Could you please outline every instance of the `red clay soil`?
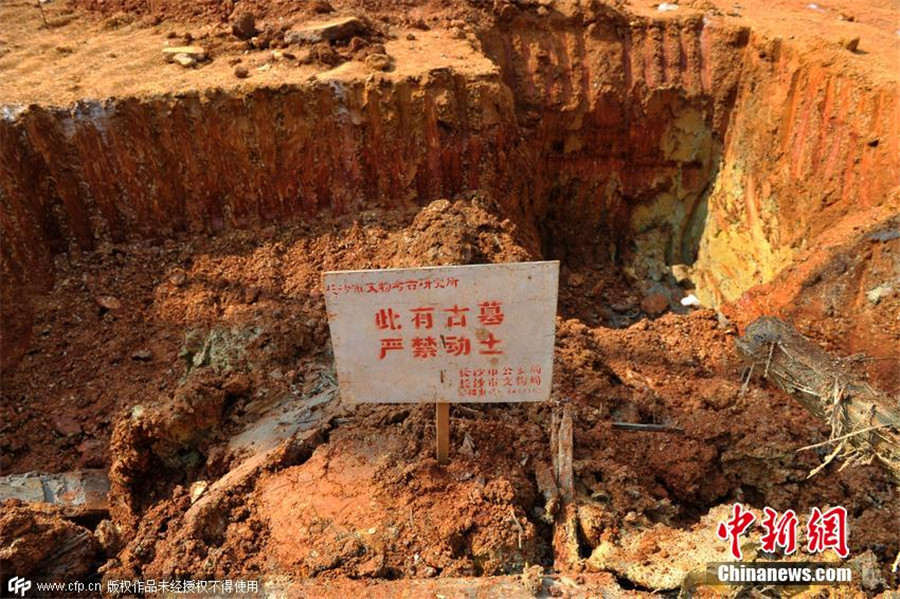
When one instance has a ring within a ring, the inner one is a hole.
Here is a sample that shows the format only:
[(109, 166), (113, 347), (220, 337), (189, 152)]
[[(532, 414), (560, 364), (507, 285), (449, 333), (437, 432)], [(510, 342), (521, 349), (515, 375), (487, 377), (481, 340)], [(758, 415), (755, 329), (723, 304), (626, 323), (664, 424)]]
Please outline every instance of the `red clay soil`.
[[(59, 261), (59, 285), (38, 304), (37, 335), (21, 366), (4, 380), (4, 392), (21, 400), (5, 403), (6, 421), (20, 423), (22, 444), (4, 449), (4, 471), (55, 470), (112, 463), (113, 518), (127, 544), (101, 570), (109, 579), (288, 575), (329, 579), (497, 575), (520, 572), (527, 564), (553, 564), (552, 533), (535, 473), (550, 462), (547, 423), (559, 403), (574, 407), (576, 479), (579, 493), (590, 497), (591, 526), (582, 532), (585, 549), (618, 535), (625, 526), (690, 525), (715, 504), (736, 500), (802, 512), (819, 505), (845, 505), (851, 516), (853, 554), (872, 549), (884, 563), (898, 550), (896, 534), (883, 524), (900, 516), (900, 505), (887, 477), (874, 465), (838, 472), (835, 466), (806, 481), (823, 456), (796, 449), (827, 438), (828, 429), (780, 392), (754, 384), (741, 393), (742, 366), (732, 345), (737, 330), (710, 310), (641, 320), (626, 329), (586, 326), (576, 319), (559, 321), (553, 405), (459, 406), (452, 409), (453, 464), (439, 469), (433, 458), (433, 408), (425, 406), (332, 407), (321, 438), (298, 449), (289, 447), (222, 493), (209, 490), (209, 504), (195, 509), (189, 492), (194, 481), (214, 481), (241, 462), (222, 445), (255, 417), (254, 402), (289, 392), (305, 398), (321, 384), (323, 367), (328, 368), (327, 333), (319, 277), (324, 270), (407, 266), (423, 255), (433, 264), (533, 259), (525, 234), (483, 200), (434, 203), (416, 214), (371, 212), (349, 219), (249, 232), (235, 231), (210, 239), (122, 245)], [(626, 301), (636, 294), (614, 268), (566, 272)], [(191, 336), (215, 329), (235, 332), (208, 366), (186, 367), (201, 350)], [(613, 420), (677, 425), (685, 435), (631, 433), (610, 429)], [(57, 399), (80, 389), (94, 394), (61, 405)], [(564, 293), (561, 308), (565, 314), (583, 303)], [(117, 430), (110, 450), (106, 446), (113, 425)]]
[[(103, 467), (111, 472), (110, 519), (98, 525), (11, 500), (0, 517), (0, 567), (26, 577), (111, 579), (286, 579), (297, 596), (356, 591), (391, 581), (516, 575), (529, 590), (543, 568), (622, 597), (659, 591), (621, 571), (592, 571), (591, 552), (652, 529), (660, 534), (644, 551), (644, 566), (690, 558), (667, 554), (665, 540), (703, 527), (709, 512), (736, 501), (783, 510), (842, 505), (849, 511), (851, 555), (872, 557), (880, 582), (854, 588), (871, 597), (900, 585), (890, 565), (900, 550), (900, 497), (895, 483), (875, 464), (842, 469), (837, 461), (809, 479), (829, 449), (799, 450), (828, 439), (829, 428), (780, 391), (746, 375), (733, 340), (759, 314), (780, 314), (836, 356), (851, 357), (874, 385), (897, 394), (900, 333), (896, 176), (895, 97), (879, 91), (858, 101), (869, 110), (862, 124), (852, 119), (856, 79), (885, 90), (892, 79), (890, 5), (837, 3), (814, 10), (801, 3), (686, 2), (677, 15), (660, 15), (653, 4), (593, 3), (573, 17), (561, 2), (469, 3), (317, 2), (99, 0), (54, 6), (44, 40), (0, 45), (9, 106), (41, 102), (0, 122), (3, 212), (1, 469), (3, 474)], [(547, 260), (562, 260), (552, 401), (537, 405), (453, 405), (450, 466), (435, 463), (433, 406), (346, 406), (337, 393), (320, 277), (328, 270)], [(565, 514), (545, 483), (551, 462), (549, 422), (568, 409), (574, 421), (575, 560), (560, 555), (555, 539)], [(363, 14), (371, 27), (363, 40), (314, 48), (303, 65), (266, 67), (289, 26), (332, 14)], [(671, 266), (729, 249), (732, 260), (704, 271), (720, 299), (719, 310), (682, 308)], [(194, 71), (158, 64), (162, 38), (181, 43), (195, 37), (213, 51), (213, 62)], [(23, 73), (49, 48), (48, 73), (71, 54), (98, 56), (71, 86), (49, 85), (44, 72)], [(233, 37), (231, 23), (239, 11), (254, 11), (266, 45)], [(390, 46), (396, 68), (380, 79), (360, 65)], [(613, 421), (675, 426), (684, 433), (633, 433), (612, 428)], [(6, 6), (23, 37), (39, 19), (24, 3)], [(605, 59), (629, 26), (641, 47), (628, 47), (620, 66)], [(821, 159), (844, 166), (827, 177), (801, 176), (800, 169)], [(695, 228), (708, 211), (719, 235), (701, 245)], [(822, 100), (797, 91), (799, 77), (833, 90)], [(65, 109), (88, 89), (117, 100)], [(869, 35), (857, 53), (840, 37), (851, 29)], [(255, 67), (249, 83), (235, 83), (234, 66), (259, 62)], [(784, 97), (792, 112), (785, 117), (759, 98)], [(618, 83), (595, 96), (593, 76)], [(154, 65), (121, 69), (120, 57)], [(763, 248), (749, 257), (746, 238)], [(303, 83), (331, 71), (332, 81)], [(581, 47), (584, 30), (596, 46)]]

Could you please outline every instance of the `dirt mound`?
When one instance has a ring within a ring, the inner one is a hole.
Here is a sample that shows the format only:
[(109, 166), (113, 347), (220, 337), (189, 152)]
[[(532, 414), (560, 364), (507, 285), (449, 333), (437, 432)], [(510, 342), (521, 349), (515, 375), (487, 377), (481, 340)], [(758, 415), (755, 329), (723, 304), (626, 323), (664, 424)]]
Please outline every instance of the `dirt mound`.
[[(434, 459), (433, 406), (398, 409), (357, 410), (352, 425), (341, 426), (308, 462), (262, 478), (257, 486), (261, 512), (265, 514), (272, 530), (263, 551), (277, 560), (278, 568), (307, 576), (388, 577), (478, 576), (520, 572), (526, 564), (547, 563), (549, 548), (539, 535), (530, 515), (536, 500), (536, 490), (528, 471), (525, 447), (542, 445), (543, 432), (537, 424), (513, 417), (498, 422), (469, 413), (455, 419), (455, 446), (465, 443), (471, 452), (446, 469), (438, 467)], [(492, 460), (475, 460), (474, 456), (499, 442), (500, 452), (491, 449)]]
[(101, 546), (91, 531), (66, 519), (57, 508), (31, 505), (12, 499), (4, 502), (0, 518), (0, 569), (3, 573), (2, 580), (3, 588), (7, 588), (6, 581), (12, 574), (36, 581), (83, 580), (96, 571), (101, 555)]
[[(598, 547), (631, 547), (632, 536), (652, 526), (655, 536), (678, 535), (716, 505), (735, 500), (799, 511), (818, 505), (844, 505), (851, 514), (853, 552), (871, 549), (884, 564), (897, 549), (897, 540), (881, 523), (900, 514), (900, 506), (884, 474), (872, 465), (805, 479), (821, 457), (797, 448), (827, 438), (827, 428), (777, 391), (752, 385), (742, 392), (742, 364), (732, 346), (737, 329), (711, 311), (666, 315), (621, 329), (588, 326), (579, 320), (558, 320), (553, 395), (561, 404), (452, 407), (452, 466), (438, 469), (433, 458), (433, 410), (428, 406), (344, 407), (335, 393), (320, 277), (325, 270), (393, 267), (539, 259), (536, 230), (515, 224), (492, 201), (440, 201), (407, 213), (368, 211), (355, 216), (189, 241), (106, 246), (94, 254), (75, 255), (59, 262), (60, 282), (36, 311), (39, 334), (19, 369), (5, 375), (5, 393), (29, 393), (22, 420), (37, 426), (43, 405), (55, 405), (57, 394), (39, 389), (53, 375), (38, 358), (61, 348), (89, 354), (99, 326), (115, 351), (66, 383), (84, 390), (90, 380), (102, 382), (99, 404), (72, 404), (53, 415), (79, 424), (4, 456), (13, 471), (52, 458), (59, 469), (71, 463), (66, 448), (94, 443), (106, 446), (106, 434), (89, 412), (112, 409), (111, 508), (116, 536), (128, 540), (101, 570), (107, 578), (261, 576), (282, 572), (332, 579), (495, 575), (520, 572), (528, 564), (553, 564), (553, 523), (560, 507), (541, 483), (552, 460), (546, 424), (562, 404), (571, 407), (574, 421), (578, 553), (587, 557)], [(590, 311), (616, 296), (633, 306), (608, 313), (640, 319), (639, 293), (620, 271), (569, 268), (563, 270), (570, 285), (560, 296), (562, 312)], [(641, 435), (611, 428), (610, 421), (664, 424), (684, 428), (684, 434)], [(61, 366), (76, 375), (82, 362), (63, 356)], [(579, 291), (595, 287), (600, 297)]]
[[(272, 548), (286, 571), (298, 566), (314, 573), (332, 569), (337, 562), (320, 547), (321, 559), (310, 558), (302, 552), (279, 549), (294, 529), (275, 521), (292, 506), (280, 506), (284, 493), (268, 493), (270, 482), (256, 482), (261, 472), (285, 471), (271, 477), (296, 477), (295, 471), (346, 459), (341, 435), (328, 443), (327, 458), (317, 456), (306, 465), (289, 468), (294, 461), (308, 458), (310, 438), (303, 435), (303, 451), (296, 448), (298, 430), (280, 437), (265, 424), (266, 414), (293, 403), (303, 404), (334, 381), (321, 367), (326, 355), (325, 320), (320, 278), (324, 269), (408, 266), (423, 254), (431, 263), (460, 264), (528, 259), (532, 256), (516, 240), (528, 238), (493, 206), (478, 199), (454, 202), (438, 201), (408, 217), (369, 213), (350, 219), (272, 233), (272, 243), (242, 256), (242, 239), (229, 236), (212, 242), (222, 256), (204, 254), (189, 268), (164, 268), (161, 285), (154, 291), (154, 311), (187, 315), (193, 325), (178, 351), (154, 359), (167, 359), (174, 383), (119, 415), (111, 441), (111, 509), (117, 524), (133, 539), (115, 562), (107, 566), (108, 576), (142, 573), (164, 574), (182, 570), (221, 574), (236, 566), (251, 571), (266, 561), (262, 548)], [(428, 567), (440, 571), (475, 574), (498, 572), (537, 561), (543, 551), (523, 511), (533, 503), (527, 475), (520, 472), (516, 483), (526, 498), (515, 501), (509, 486), (497, 481), (487, 491), (486, 508), (468, 507), (470, 524), (466, 531), (446, 534), (457, 538), (444, 556), (415, 566), (412, 570), (391, 552), (383, 565), (372, 569), (369, 560), (346, 560), (343, 572), (367, 571), (369, 576), (382, 576), (392, 570), (407, 576)], [(382, 462), (425, 461), (421, 476), (437, 475), (428, 447), (422, 444), (413, 453), (382, 450)], [(521, 532), (492, 540), (492, 525), (509, 519), (515, 507)], [(400, 483), (409, 477), (398, 470), (388, 478), (391, 486), (378, 486), (387, 501), (396, 499)], [(159, 541), (155, 533), (162, 522), (178, 532), (175, 538)], [(426, 419), (418, 407), (417, 426), (405, 432), (421, 439)], [(326, 433), (330, 427), (322, 417), (301, 432)], [(352, 427), (365, 437), (378, 420), (375, 416)], [(212, 281), (220, 299), (198, 304), (195, 298), (208, 299), (207, 281)], [(467, 477), (475, 487), (504, 469)], [(259, 500), (234, 499), (259, 484)], [(213, 541), (221, 550), (211, 567), (206, 548)], [(479, 444), (498, 431), (474, 434)], [(260, 308), (272, 308), (272, 319), (261, 318)], [(399, 424), (407, 418), (392, 414), (389, 419)], [(430, 540), (417, 540), (423, 554)], [(220, 324), (206, 329), (196, 326), (203, 322)], [(532, 424), (534, 436), (542, 436), (537, 423)], [(327, 410), (332, 416), (342, 409), (334, 405)], [(256, 439), (245, 446), (234, 439)], [(461, 489), (461, 503), (469, 495)], [(346, 551), (361, 551), (357, 544)]]

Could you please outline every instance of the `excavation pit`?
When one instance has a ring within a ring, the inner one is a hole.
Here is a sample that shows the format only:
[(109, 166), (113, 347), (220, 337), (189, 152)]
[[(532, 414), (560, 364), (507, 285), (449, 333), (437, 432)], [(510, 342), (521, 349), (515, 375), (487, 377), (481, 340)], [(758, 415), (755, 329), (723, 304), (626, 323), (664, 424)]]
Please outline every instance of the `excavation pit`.
[[(582, 590), (677, 591), (698, 567), (721, 553), (712, 524), (732, 502), (806, 513), (814, 506), (843, 504), (851, 515), (851, 552), (879, 576), (869, 595), (897, 586), (889, 566), (900, 549), (898, 489), (877, 465), (828, 469), (807, 480), (824, 455), (797, 449), (826, 439), (830, 430), (782, 392), (755, 380), (745, 385), (733, 338), (759, 314), (778, 314), (836, 355), (865, 354), (857, 367), (887, 393), (898, 393), (898, 152), (897, 41), (880, 24), (891, 8), (873, 6), (857, 24), (778, 3), (776, 18), (751, 7), (739, 18), (714, 5), (667, 12), (627, 4), (423, 5), (400, 17), (388, 7), (334, 4), (339, 17), (365, 17), (357, 42), (320, 42), (309, 57), (289, 59), (236, 38), (217, 7), (174, 2), (159, 15), (116, 1), (96, 10), (47, 8), (52, 26), (39, 31), (40, 13), (23, 3), (0, 8), (23, 40), (0, 57), (4, 105), (0, 125), (2, 245), (3, 472), (10, 473), (106, 468), (111, 480), (110, 518), (95, 544), (81, 545), (71, 572), (87, 579), (253, 579), (300, 594), (361, 593), (359, 579), (395, 594), (493, 580), (511, 596), (537, 574), (581, 572)], [(321, 284), (325, 270), (517, 261), (559, 259), (562, 265), (553, 404), (453, 407), (453, 464), (439, 468), (432, 457), (434, 430), (431, 406), (350, 407), (336, 391)], [(552, 462), (549, 425), (562, 404), (573, 410), (576, 509), (567, 517), (545, 481)], [(166, 39), (180, 46), (187, 31), (212, 59), (187, 70), (158, 56)], [(864, 55), (784, 24), (811, 20), (827, 33), (862, 30)], [(31, 517), (47, 530), (78, 536), (85, 528), (16, 506), (0, 533)], [(254, 3), (259, 28), (283, 18), (305, 24), (325, 17)], [(611, 428), (612, 421), (678, 425), (685, 434), (638, 434)], [(44, 555), (21, 556), (14, 566), (40, 578)], [(60, 72), (80, 81), (66, 87), (47, 78)], [(388, 68), (372, 68), (374, 55), (391, 57)], [(251, 75), (235, 78), (234, 57)], [(692, 293), (705, 308), (681, 306)]]

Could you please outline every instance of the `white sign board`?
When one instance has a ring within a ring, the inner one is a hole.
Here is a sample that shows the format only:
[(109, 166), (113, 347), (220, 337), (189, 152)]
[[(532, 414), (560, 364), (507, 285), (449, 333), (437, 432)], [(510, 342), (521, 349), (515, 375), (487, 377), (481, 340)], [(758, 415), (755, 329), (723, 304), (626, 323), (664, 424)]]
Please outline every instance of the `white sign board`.
[(323, 283), (341, 396), (355, 402), (378, 403), (424, 402), (514, 402), (547, 400), (550, 394), (554, 345), (559, 263), (555, 261), (427, 268), (326, 272)]

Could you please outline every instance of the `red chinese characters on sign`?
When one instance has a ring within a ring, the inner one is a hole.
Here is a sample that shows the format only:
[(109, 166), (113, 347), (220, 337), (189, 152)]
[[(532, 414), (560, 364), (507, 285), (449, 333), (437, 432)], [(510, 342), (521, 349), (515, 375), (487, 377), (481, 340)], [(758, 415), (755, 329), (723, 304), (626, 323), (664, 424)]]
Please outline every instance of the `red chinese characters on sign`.
[(413, 308), (411, 311), (414, 315), (412, 319), (414, 325), (416, 329), (433, 329), (433, 316), (434, 308), (428, 307)]
[[(849, 554), (847, 539), (848, 533), (846, 509), (839, 506), (823, 511), (817, 507), (813, 508), (807, 523), (807, 552), (813, 555), (831, 549), (844, 560)], [(766, 506), (763, 510), (763, 518), (760, 523), (764, 532), (760, 540), (760, 547), (763, 552), (774, 553), (780, 549), (784, 555), (791, 555), (798, 550), (797, 531), (799, 521), (796, 512), (789, 509), (779, 516), (778, 511)], [(731, 518), (718, 523), (716, 535), (719, 539), (729, 541), (732, 556), (736, 559), (742, 559), (739, 537), (746, 532), (755, 520), (754, 514), (747, 510), (740, 504), (734, 504)]]
[(382, 281), (377, 283), (373, 282), (352, 284), (328, 284), (324, 290), (326, 294), (334, 296), (349, 294), (366, 294), (399, 293), (407, 291), (427, 290), (432, 289), (457, 288), (459, 284), (459, 278), (450, 276), (446, 277), (430, 277), (415, 279), (398, 280), (391, 282)]
[(537, 392), (540, 386), (542, 368), (538, 365), (533, 365), (529, 367), (480, 368), (463, 368), (459, 370), (458, 395), (462, 397), (470, 396), (472, 397), (526, 395)]
[(455, 304), (452, 308), (446, 309), (443, 311), (450, 313), (447, 317), (446, 324), (447, 328), (460, 327), (467, 327), (466, 313), (470, 310), (467, 308), (461, 308)]
[(716, 536), (721, 540), (726, 541), (730, 541), (730, 551), (732, 556), (736, 559), (742, 559), (742, 553), (740, 545), (740, 538), (755, 520), (755, 515), (748, 511), (747, 512), (739, 502), (733, 505), (733, 514), (731, 518), (723, 522), (719, 522), (716, 532)]
[(403, 350), (403, 338), (386, 338), (381, 340), (379, 360), (383, 360), (386, 356), (388, 351), (397, 350)]
[(400, 315), (392, 309), (388, 308), (389, 309), (382, 309), (377, 312), (375, 318), (375, 323), (377, 328), (383, 330), (389, 329), (392, 330), (397, 330), (403, 327), (399, 323)]
[(498, 355), (503, 354), (503, 350), (495, 349), (495, 346), (501, 343), (501, 341), (495, 337), (494, 333), (492, 331), (486, 338), (479, 341), (479, 343), (483, 346), (479, 351), (480, 354), (485, 355)]
[(478, 318), (482, 325), (488, 326), (501, 325), (504, 319), (504, 315), (501, 309), (500, 302), (492, 301), (478, 304), (480, 311)]
[(436, 357), (438, 345), (436, 340), (432, 337), (428, 337), (424, 338), (413, 338), (412, 342), (413, 356), (417, 358), (431, 358)]
[[(411, 323), (415, 331), (430, 331), (442, 325), (447, 330), (454, 329), (453, 335), (439, 335), (413, 338), (409, 345), (413, 358), (423, 359), (434, 358), (441, 352), (451, 356), (470, 356), (476, 346), (479, 355), (494, 356), (503, 355), (502, 339), (497, 336), (494, 331), (485, 333), (483, 329), (477, 333), (477, 345), (473, 345), (473, 338), (455, 330), (468, 328), (470, 307), (455, 305), (439, 310), (431, 306), (410, 308), (408, 318), (390, 307), (381, 308), (376, 312), (374, 320), (377, 329), (383, 331), (400, 331), (403, 327), (402, 322)], [(506, 318), (500, 301), (486, 301), (477, 304), (479, 308), (478, 322), (485, 326), (496, 326), (502, 324)], [(404, 350), (403, 339), (395, 337), (380, 338), (379, 359), (383, 360), (392, 350)], [(537, 382), (532, 384), (540, 385), (540, 376), (536, 377)], [(446, 318), (439, 320), (442, 314)]]
[(471, 342), (468, 338), (459, 336), (448, 336), (443, 338), (444, 347), (447, 353), (454, 356), (470, 355), (471, 351)]

